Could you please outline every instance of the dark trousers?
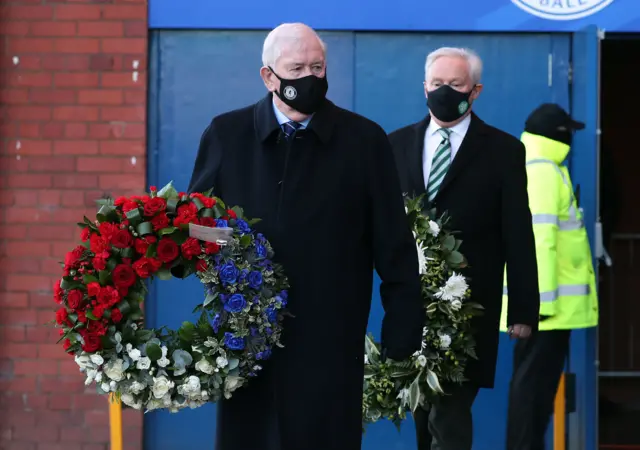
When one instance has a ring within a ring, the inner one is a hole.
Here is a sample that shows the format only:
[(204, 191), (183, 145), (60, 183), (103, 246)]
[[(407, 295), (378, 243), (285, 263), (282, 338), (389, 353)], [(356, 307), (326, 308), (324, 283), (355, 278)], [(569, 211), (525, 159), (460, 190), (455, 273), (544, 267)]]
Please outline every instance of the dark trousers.
[(552, 413), (553, 414), (555, 397), (569, 347), (570, 330), (537, 331), (527, 339), (521, 339), (516, 342), (513, 357), (513, 373), (510, 385), (507, 426), (507, 450), (545, 450), (545, 436)]
[(465, 382), (463, 385), (446, 387), (443, 388), (447, 395), (439, 397), (425, 409), (419, 408), (414, 414), (418, 450), (472, 450), (473, 429), (471, 408), (479, 390), (477, 386)]

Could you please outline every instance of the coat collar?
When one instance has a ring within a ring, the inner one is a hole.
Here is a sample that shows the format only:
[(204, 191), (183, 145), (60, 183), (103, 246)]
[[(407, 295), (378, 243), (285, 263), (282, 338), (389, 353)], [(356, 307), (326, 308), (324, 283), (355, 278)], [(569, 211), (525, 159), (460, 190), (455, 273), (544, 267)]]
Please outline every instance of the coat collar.
[[(265, 142), (268, 138), (275, 135), (282, 130), (273, 110), (273, 94), (269, 93), (255, 105), (254, 112), (254, 124), (258, 137), (261, 142)], [(324, 145), (330, 141), (334, 129), (338, 108), (326, 98), (322, 105), (314, 115), (306, 129), (313, 132), (321, 141)]]
[[(471, 112), (471, 120), (469, 128), (461, 145), (440, 187), (436, 199), (448, 188), (450, 184), (463, 170), (467, 165), (476, 155), (480, 153), (479, 149), (482, 144), (479, 138), (486, 133), (486, 124), (475, 114)], [(423, 120), (413, 125), (413, 143), (410, 152), (410, 166), (412, 182), (416, 195), (425, 194), (423, 167), (423, 160), (424, 140), (426, 131), (431, 118), (428, 114)]]

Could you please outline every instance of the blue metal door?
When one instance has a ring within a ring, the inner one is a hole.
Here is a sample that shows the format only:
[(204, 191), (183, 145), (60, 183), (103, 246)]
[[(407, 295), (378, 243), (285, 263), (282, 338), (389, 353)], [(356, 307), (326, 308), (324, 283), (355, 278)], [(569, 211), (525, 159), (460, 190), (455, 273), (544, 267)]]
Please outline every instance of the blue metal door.
[[(600, 70), (600, 32), (596, 26), (591, 26), (572, 34), (572, 68), (571, 111), (576, 120), (586, 123), (585, 129), (575, 134), (570, 160), (570, 169), (574, 186), (580, 186), (580, 205), (584, 210), (585, 223), (592, 247), (595, 255), (595, 242), (596, 224), (599, 219), (598, 186), (599, 174), (599, 137), (600, 133), (599, 112), (600, 88), (599, 84)], [(598, 447), (597, 436), (598, 425), (597, 412), (597, 330), (592, 328), (584, 330), (575, 330), (572, 334), (568, 370), (576, 375), (575, 395), (576, 399), (576, 412), (569, 415), (568, 428), (568, 450), (594, 450)]]
[[(329, 97), (340, 106), (353, 110), (378, 122), (388, 131), (421, 119), (427, 113), (422, 85), (426, 54), (441, 46), (465, 46), (477, 50), (485, 64), (484, 91), (476, 107), (477, 113), (487, 122), (517, 136), (521, 133), (526, 115), (541, 102), (552, 101), (569, 108), (568, 73), (572, 40), (568, 34), (448, 34), (330, 32), (321, 34), (328, 45)], [(201, 133), (214, 115), (252, 103), (264, 95), (265, 89), (258, 75), (262, 42), (267, 33), (258, 31), (157, 31), (152, 33), (149, 151), (149, 184), (161, 185), (173, 179), (178, 188), (186, 189)], [(211, 405), (197, 410), (171, 414), (154, 412), (145, 416), (145, 449), (153, 450), (212, 449), (215, 429), (215, 407)], [(511, 349), (507, 339), (501, 345), (496, 389), (481, 393), (474, 408), (476, 441), (475, 450), (492, 450), (503, 448), (507, 388), (511, 372)], [(178, 326), (181, 322), (192, 318), (191, 311), (202, 295), (198, 282), (172, 280), (153, 287), (147, 306), (148, 326)], [(407, 421), (400, 434), (387, 422), (370, 427), (365, 435), (363, 448), (367, 450), (415, 450), (414, 426)], [(369, 328), (374, 334), (378, 335), (382, 314), (376, 283)]]

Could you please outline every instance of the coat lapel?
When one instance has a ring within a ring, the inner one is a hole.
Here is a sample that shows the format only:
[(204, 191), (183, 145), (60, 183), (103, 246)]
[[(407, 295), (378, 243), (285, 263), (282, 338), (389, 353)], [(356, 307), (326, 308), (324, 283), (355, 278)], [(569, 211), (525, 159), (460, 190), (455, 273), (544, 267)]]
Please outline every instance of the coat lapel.
[(407, 160), (409, 165), (410, 185), (413, 191), (413, 195), (418, 196), (423, 194), (427, 191), (424, 183), (423, 162), (423, 157), (425, 134), (431, 116), (427, 116), (425, 119), (413, 125), (413, 129), (412, 142), (409, 143), (408, 154)]
[(457, 153), (436, 195), (436, 200), (445, 191), (456, 178), (476, 156), (480, 153), (480, 149), (482, 145), (482, 136), (485, 131), (485, 123), (472, 112), (471, 122), (469, 128)]

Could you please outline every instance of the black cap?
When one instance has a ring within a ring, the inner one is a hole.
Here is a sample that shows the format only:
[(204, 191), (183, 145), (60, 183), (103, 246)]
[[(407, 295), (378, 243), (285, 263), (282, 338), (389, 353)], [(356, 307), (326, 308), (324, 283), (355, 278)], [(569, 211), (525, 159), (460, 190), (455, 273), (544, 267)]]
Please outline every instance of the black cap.
[(577, 130), (581, 130), (585, 128), (585, 124), (581, 122), (573, 120), (569, 114), (559, 105), (550, 103), (545, 103), (538, 107), (530, 114), (525, 123), (525, 131), (531, 133), (569, 144), (570, 145), (573, 132)]

